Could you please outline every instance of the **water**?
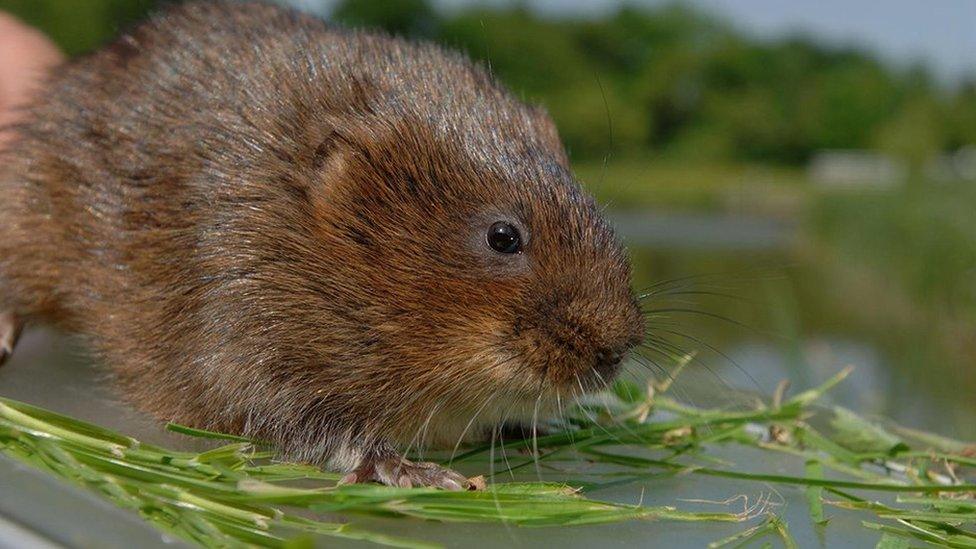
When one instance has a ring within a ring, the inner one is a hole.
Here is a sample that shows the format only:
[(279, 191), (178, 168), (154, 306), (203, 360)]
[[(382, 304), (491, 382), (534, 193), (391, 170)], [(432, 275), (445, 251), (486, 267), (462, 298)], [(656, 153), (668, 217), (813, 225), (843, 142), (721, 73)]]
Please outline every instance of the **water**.
[[(699, 359), (678, 385), (692, 397), (725, 392), (730, 386), (770, 395), (782, 380), (789, 380), (797, 390), (820, 384), (848, 365), (856, 368), (850, 378), (828, 396), (832, 402), (864, 413), (888, 417), (904, 425), (966, 439), (976, 439), (976, 372), (966, 358), (952, 355), (923, 322), (895, 328), (886, 311), (906, 307), (897, 296), (880, 290), (871, 294), (873, 282), (858, 265), (824, 265), (808, 252), (810, 245), (800, 225), (780, 220), (647, 212), (614, 218), (633, 258), (638, 289), (674, 279), (695, 277), (677, 284), (685, 295), (649, 299), (647, 308), (701, 310), (662, 314), (662, 337), (683, 350), (699, 352)], [(923, 315), (909, 309), (905, 316)]]
[[(917, 364), (940, 352), (927, 338), (888, 333), (885, 325), (850, 319), (843, 314), (843, 304), (858, 287), (803, 255), (801, 231), (796, 225), (775, 220), (645, 213), (616, 219), (633, 252), (637, 287), (695, 275), (704, 275), (675, 285), (688, 293), (650, 300), (649, 308), (701, 310), (708, 314), (675, 312), (659, 315), (657, 333), (685, 350), (698, 350), (698, 358), (679, 378), (673, 391), (682, 399), (704, 406), (720, 406), (746, 402), (750, 394), (771, 394), (782, 379), (790, 379), (798, 390), (821, 382), (849, 364), (857, 367), (852, 377), (830, 394), (833, 402), (867, 413), (883, 414), (911, 427), (932, 429), (960, 437), (976, 437), (971, 379), (950, 376), (957, 364), (930, 362), (921, 370)], [(159, 424), (115, 400), (84, 353), (63, 335), (35, 329), (27, 332), (9, 365), (0, 370), (0, 394), (106, 425), (153, 443), (188, 448), (199, 447), (200, 442), (165, 432)], [(861, 527), (858, 514), (827, 511), (833, 517), (827, 529), (812, 526), (801, 489), (689, 475), (626, 485), (590, 495), (618, 502), (677, 506), (684, 509), (739, 512), (760, 502), (784, 518), (803, 547), (868, 547), (876, 544), (877, 534)], [(742, 530), (746, 525), (640, 521), (608, 526), (533, 529), (486, 525), (456, 525), (407, 520), (348, 517), (360, 526), (458, 547), (477, 542), (478, 547), (700, 546)], [(742, 448), (722, 448), (715, 454), (741, 468), (772, 473), (802, 475), (802, 462)], [(542, 480), (560, 481), (571, 473), (543, 472)], [(526, 471), (518, 478), (535, 481), (536, 471)], [(6, 490), (1, 498), (32, 497)], [(485, 473), (468, 468), (465, 474)], [(46, 522), (58, 525), (58, 516)]]

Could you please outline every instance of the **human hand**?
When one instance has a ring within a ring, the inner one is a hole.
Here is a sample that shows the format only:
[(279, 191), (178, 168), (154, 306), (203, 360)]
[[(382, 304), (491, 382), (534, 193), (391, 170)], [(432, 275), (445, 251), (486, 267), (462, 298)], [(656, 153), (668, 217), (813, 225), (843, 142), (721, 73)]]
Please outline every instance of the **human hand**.
[(10, 138), (9, 125), (18, 121), (22, 113), (22, 108), (36, 92), (47, 71), (63, 61), (63, 55), (51, 41), (38, 31), (24, 24), (11, 15), (0, 12), (0, 145)]

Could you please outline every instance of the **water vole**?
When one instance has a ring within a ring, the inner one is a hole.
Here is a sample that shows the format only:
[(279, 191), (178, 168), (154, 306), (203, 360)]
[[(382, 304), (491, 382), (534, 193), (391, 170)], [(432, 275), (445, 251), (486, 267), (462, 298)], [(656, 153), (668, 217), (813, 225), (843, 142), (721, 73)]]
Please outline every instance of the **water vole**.
[(557, 401), (607, 382), (628, 350), (643, 338), (644, 322), (630, 285), (629, 261), (595, 205), (574, 180), (554, 126), (543, 110), (518, 101), (482, 68), (434, 45), (330, 27), (318, 19), (267, 4), (219, 2), (190, 2), (163, 12), (109, 46), (57, 70), (0, 160), (0, 310), (4, 311), (0, 342), (11, 348), (23, 322), (47, 322), (84, 335), (113, 372), (122, 393), (139, 407), (167, 420), (272, 440), (288, 458), (324, 463), (349, 473), (348, 480), (458, 488), (465, 479), (445, 468), (402, 460), (406, 447), (453, 444), (498, 423), (552, 415)]

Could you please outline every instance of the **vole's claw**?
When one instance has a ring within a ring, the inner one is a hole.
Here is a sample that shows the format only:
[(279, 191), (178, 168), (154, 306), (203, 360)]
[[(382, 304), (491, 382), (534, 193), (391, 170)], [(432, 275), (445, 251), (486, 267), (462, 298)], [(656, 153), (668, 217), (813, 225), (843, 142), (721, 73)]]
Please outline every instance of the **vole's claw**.
[(437, 464), (428, 462), (416, 463), (403, 459), (387, 459), (378, 462), (375, 466), (377, 480), (388, 485), (404, 487), (434, 487), (456, 491), (466, 489), (469, 485), (468, 479), (456, 472)]
[(343, 477), (339, 482), (340, 485), (354, 483), (374, 481), (385, 485), (405, 488), (418, 487), (434, 487), (454, 491), (469, 489), (473, 486), (467, 478), (457, 472), (434, 463), (426, 462), (417, 463), (401, 458), (385, 458), (360, 465), (357, 469)]

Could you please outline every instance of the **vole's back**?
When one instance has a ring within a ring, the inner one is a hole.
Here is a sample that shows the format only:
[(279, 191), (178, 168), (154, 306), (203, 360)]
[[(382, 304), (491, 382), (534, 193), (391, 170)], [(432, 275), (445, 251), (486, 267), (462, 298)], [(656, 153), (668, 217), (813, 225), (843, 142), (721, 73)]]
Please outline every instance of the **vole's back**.
[[(0, 178), (0, 311), (14, 311), (21, 319), (51, 322), (88, 336), (146, 408), (193, 423), (201, 417), (245, 421), (240, 410), (207, 410), (227, 403), (210, 397), (221, 380), (223, 363), (245, 365), (256, 360), (233, 347), (233, 338), (267, 330), (266, 319), (242, 318), (234, 302), (220, 296), (258, 275), (255, 263), (297, 264), (308, 261), (303, 231), (308, 228), (304, 178), (316, 178), (324, 133), (340, 117), (363, 111), (402, 111), (448, 127), (491, 116), (494, 103), (514, 104), (480, 69), (436, 47), (327, 27), (321, 20), (261, 3), (192, 2), (161, 15), (106, 48), (56, 71), (20, 132), (18, 142), (4, 153)], [(167, 364), (167, 357), (198, 370), (193, 377)], [(177, 410), (168, 401), (181, 399), (186, 403)]]
[[(0, 297), (3, 308), (95, 334), (114, 348), (134, 340), (119, 334), (135, 330), (157, 333), (188, 352), (172, 322), (198, 311), (200, 294), (208, 292), (211, 262), (220, 263), (221, 232), (241, 230), (214, 209), (216, 203), (239, 196), (240, 187), (260, 183), (256, 197), (287, 190), (297, 168), (314, 160), (316, 151), (307, 149), (322, 138), (314, 135), (329, 116), (363, 110), (418, 111), (415, 115), (449, 127), (512, 116), (507, 110), (492, 111), (494, 104), (513, 102), (486, 77), (460, 57), (432, 46), (331, 28), (319, 20), (266, 4), (191, 3), (163, 15), (103, 50), (72, 63), (57, 72), (20, 133), (20, 142), (4, 155), (0, 213)], [(467, 134), (482, 147), (505, 147), (504, 135), (483, 136), (473, 130)], [(537, 139), (513, 132), (513, 143)], [(277, 176), (279, 189), (268, 189), (263, 183)]]
[[(213, 309), (208, 294), (219, 288), (219, 276), (238, 277), (228, 255), (241, 253), (226, 236), (239, 229), (228, 219), (222, 219), (219, 204), (237, 195), (227, 190), (255, 183), (254, 172), (277, 169), (268, 156), (278, 154), (282, 161), (298, 152), (290, 137), (301, 131), (311, 113), (281, 113), (288, 101), (282, 98), (303, 84), (300, 54), (333, 34), (317, 21), (263, 5), (232, 6), (217, 2), (192, 3), (160, 16), (106, 48), (56, 71), (2, 162), (0, 216), (0, 309), (14, 312), (22, 319), (55, 323), (88, 336), (113, 364), (124, 366), (119, 377), (146, 384), (139, 371), (169, 354), (199, 357), (211, 343), (199, 337), (202, 327), (224, 313)], [(205, 388), (189, 379), (178, 383), (190, 398)], [(153, 391), (172, 391), (162, 378), (158, 386), (146, 388), (150, 409)], [(268, 189), (254, 189), (257, 196), (268, 194)]]

